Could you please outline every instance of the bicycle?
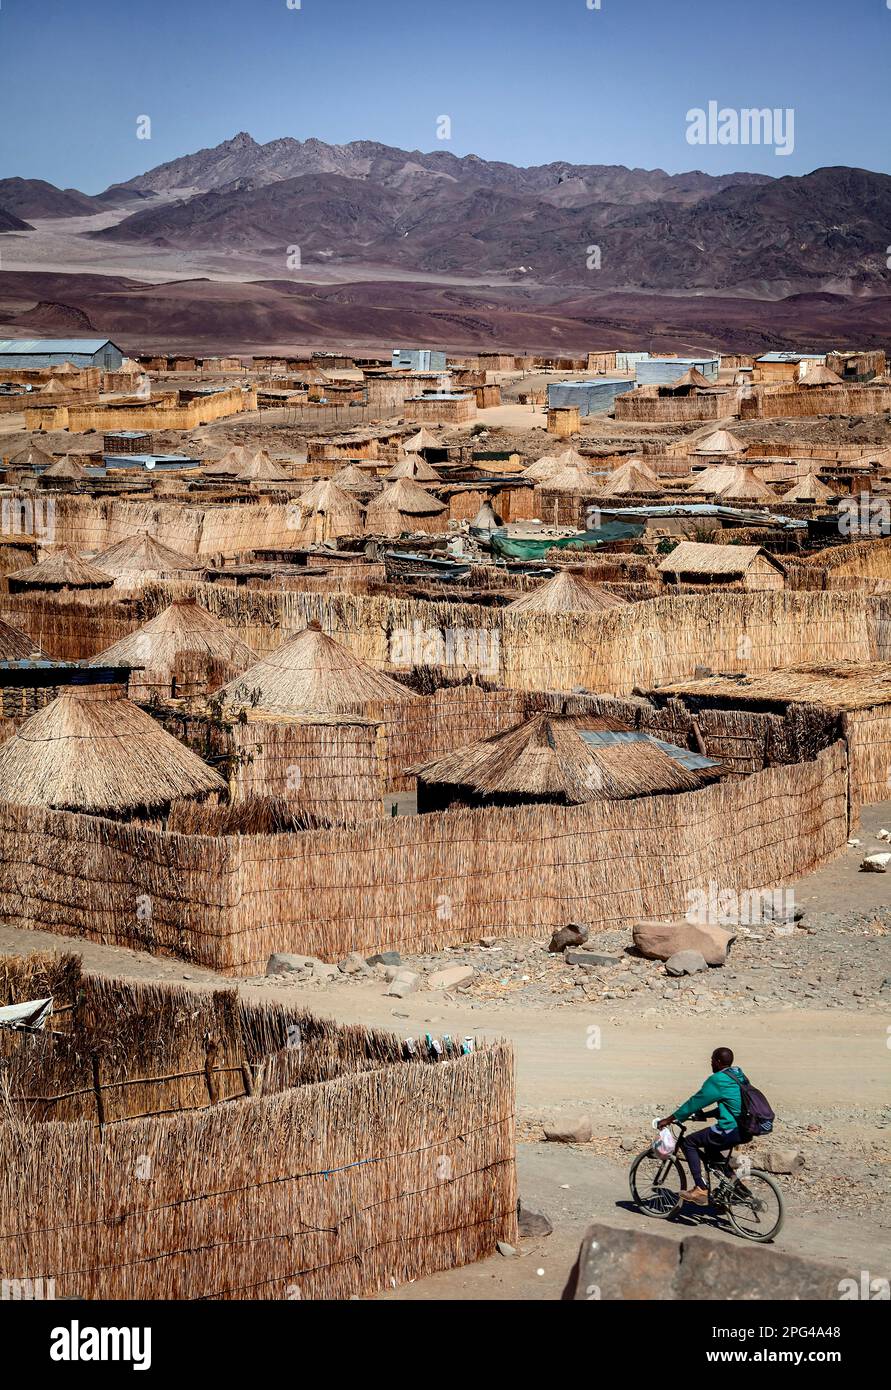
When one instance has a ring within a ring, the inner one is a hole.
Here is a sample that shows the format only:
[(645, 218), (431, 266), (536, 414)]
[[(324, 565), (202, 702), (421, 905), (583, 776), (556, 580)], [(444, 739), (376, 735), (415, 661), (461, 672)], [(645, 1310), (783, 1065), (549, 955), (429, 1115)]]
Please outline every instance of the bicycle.
[[(770, 1175), (747, 1165), (744, 1173), (736, 1172), (729, 1167), (730, 1151), (725, 1151), (719, 1161), (710, 1163), (703, 1157), (703, 1168), (710, 1204), (726, 1216), (732, 1228), (742, 1237), (760, 1243), (772, 1241), (782, 1228), (785, 1214), (781, 1190)], [(687, 1188), (682, 1160), (677, 1150), (668, 1156), (657, 1153), (655, 1142), (633, 1160), (628, 1174), (632, 1198), (642, 1214), (658, 1219), (671, 1219), (682, 1206), (681, 1191)], [(675, 1125), (678, 1143), (686, 1131), (686, 1125)], [(712, 1178), (714, 1173), (716, 1180), (713, 1189)]]

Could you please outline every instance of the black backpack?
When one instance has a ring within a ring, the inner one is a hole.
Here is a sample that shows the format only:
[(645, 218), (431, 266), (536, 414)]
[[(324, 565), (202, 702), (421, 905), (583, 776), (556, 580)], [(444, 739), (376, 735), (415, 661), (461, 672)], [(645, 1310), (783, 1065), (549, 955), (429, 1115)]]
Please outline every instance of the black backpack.
[(737, 1125), (740, 1134), (747, 1140), (772, 1132), (775, 1114), (766, 1097), (747, 1080), (739, 1081), (741, 1100), (741, 1110)]

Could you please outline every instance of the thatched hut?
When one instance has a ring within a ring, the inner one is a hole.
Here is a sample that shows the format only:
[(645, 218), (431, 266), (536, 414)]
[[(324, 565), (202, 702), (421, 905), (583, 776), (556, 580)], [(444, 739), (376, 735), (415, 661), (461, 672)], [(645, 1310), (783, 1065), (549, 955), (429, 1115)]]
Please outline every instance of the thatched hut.
[(413, 531), (444, 532), (448, 525), (448, 506), (409, 478), (401, 478), (391, 484), (369, 502), (366, 514), (366, 530), (367, 534), (396, 537)]
[(695, 455), (708, 457), (741, 454), (745, 452), (746, 446), (740, 439), (731, 432), (725, 429), (720, 429), (712, 432), (698, 443), (694, 451)]
[(38, 471), (47, 468), (53, 464), (53, 457), (38, 445), (30, 443), (8, 458), (8, 466), (14, 469), (26, 471)]
[(599, 612), (625, 605), (625, 600), (594, 584), (583, 576), (568, 570), (563, 570), (542, 585), (508, 605), (505, 612), (546, 613), (590, 613)]
[(416, 768), (419, 812), (474, 806), (514, 806), (544, 802), (564, 806), (695, 790), (721, 777), (724, 768), (716, 761), (658, 740), (644, 732), (631, 730), (612, 719), (600, 716), (539, 713), (517, 725)]
[(9, 574), (7, 580), (9, 593), (37, 592), (44, 591), (62, 593), (67, 591), (96, 590), (112, 587), (114, 577), (96, 565), (80, 559), (68, 549), (60, 549), (51, 553), (36, 564)]
[(127, 696), (134, 700), (145, 702), (153, 697), (176, 698), (210, 694), (256, 661), (256, 653), (214, 616), (194, 602), (180, 599), (148, 622), (87, 662), (90, 667), (112, 666), (131, 667)]
[(798, 386), (803, 387), (839, 385), (844, 385), (843, 379), (823, 362), (808, 364), (805, 371), (799, 371)]
[(320, 480), (302, 493), (289, 509), (290, 516), (303, 544), (308, 544), (345, 537), (361, 535), (363, 530), (363, 511), (356, 498), (331, 480)]
[(654, 471), (637, 459), (630, 459), (611, 472), (606, 481), (599, 486), (600, 497), (641, 496), (650, 496), (661, 495), (666, 489)]
[(0, 801), (14, 805), (78, 811), (116, 819), (164, 817), (173, 802), (185, 797), (202, 797), (226, 791), (223, 779), (137, 706), (122, 696), (120, 687), (89, 685), (69, 687), (24, 723), (0, 749)]
[(422, 454), (428, 450), (441, 451), (444, 447), (438, 439), (423, 426), (413, 435), (403, 441), (402, 446), (404, 453), (409, 454), (413, 453)]
[(386, 480), (391, 482), (404, 478), (409, 478), (421, 482), (438, 482), (442, 481), (441, 475), (419, 454), (408, 454), (401, 459), (384, 475)]
[(240, 466), (232, 476), (236, 481), (247, 482), (289, 482), (293, 481), (292, 475), (279, 464), (272, 460), (267, 451), (260, 451)]
[(716, 501), (723, 502), (773, 502), (777, 500), (776, 495), (768, 485), (762, 481), (751, 467), (741, 466), (735, 468), (733, 478), (728, 483), (713, 494)]
[(812, 504), (825, 503), (834, 499), (837, 495), (813, 472), (808, 472), (796, 480), (786, 493), (781, 494), (781, 501), (799, 504)]
[(66, 455), (53, 463), (41, 473), (38, 480), (40, 485), (61, 486), (71, 483), (77, 484), (83, 482), (87, 477), (86, 469), (71, 455)]
[(672, 382), (660, 383), (658, 389), (661, 394), (665, 393), (676, 394), (688, 394), (693, 391), (711, 389), (713, 384), (697, 367), (693, 366)]
[(778, 559), (758, 545), (714, 544), (683, 541), (659, 563), (657, 568), (664, 582), (679, 585), (738, 588), (751, 590), (780, 589), (785, 587), (786, 569)]
[(544, 455), (522, 471), (522, 477), (541, 483), (561, 472), (564, 465), (555, 455)]
[(0, 660), (5, 662), (31, 659), (42, 660), (49, 660), (48, 656), (34, 641), (31, 636), (13, 625), (0, 620)]
[(375, 669), (349, 649), (322, 632), (318, 624), (312, 624), (246, 670), (222, 689), (219, 696), (226, 708), (252, 708), (271, 713), (299, 716), (306, 713), (325, 714), (364, 714), (369, 706), (385, 702), (414, 700), (420, 698), (405, 686)]
[(199, 561), (173, 549), (143, 530), (134, 535), (126, 537), (93, 557), (93, 563), (115, 578), (116, 584), (125, 586), (170, 576), (182, 577), (187, 572), (195, 573), (204, 568)]
[(569, 463), (540, 483), (539, 488), (542, 493), (556, 493), (592, 496), (602, 489), (602, 480), (585, 466)]
[(382, 489), (382, 484), (378, 478), (353, 464), (349, 464), (333, 475), (330, 481), (344, 492), (354, 493), (358, 496), (369, 495)]

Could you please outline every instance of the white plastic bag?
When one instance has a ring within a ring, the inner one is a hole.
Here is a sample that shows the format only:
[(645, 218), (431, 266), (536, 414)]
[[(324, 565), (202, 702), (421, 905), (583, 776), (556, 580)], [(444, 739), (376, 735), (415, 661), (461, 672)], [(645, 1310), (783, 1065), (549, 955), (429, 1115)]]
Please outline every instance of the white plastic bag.
[(670, 1156), (675, 1152), (677, 1143), (675, 1135), (673, 1131), (669, 1126), (665, 1126), (660, 1130), (654, 1146), (656, 1152), (659, 1156), (666, 1157)]

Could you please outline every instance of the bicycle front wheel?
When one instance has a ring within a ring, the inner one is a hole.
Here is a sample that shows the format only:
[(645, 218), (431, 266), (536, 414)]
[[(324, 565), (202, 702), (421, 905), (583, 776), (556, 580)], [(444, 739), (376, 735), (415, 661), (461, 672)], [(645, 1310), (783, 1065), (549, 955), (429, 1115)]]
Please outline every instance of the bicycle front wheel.
[(740, 1178), (734, 1183), (728, 1197), (726, 1210), (731, 1225), (742, 1237), (762, 1244), (773, 1240), (781, 1229), (784, 1219), (784, 1206), (780, 1188), (770, 1176), (760, 1170), (752, 1170), (744, 1179)]
[(635, 1203), (644, 1214), (659, 1219), (666, 1219), (675, 1213), (681, 1205), (681, 1192), (684, 1188), (684, 1172), (675, 1156), (663, 1157), (647, 1149), (634, 1160), (629, 1173), (631, 1194)]

